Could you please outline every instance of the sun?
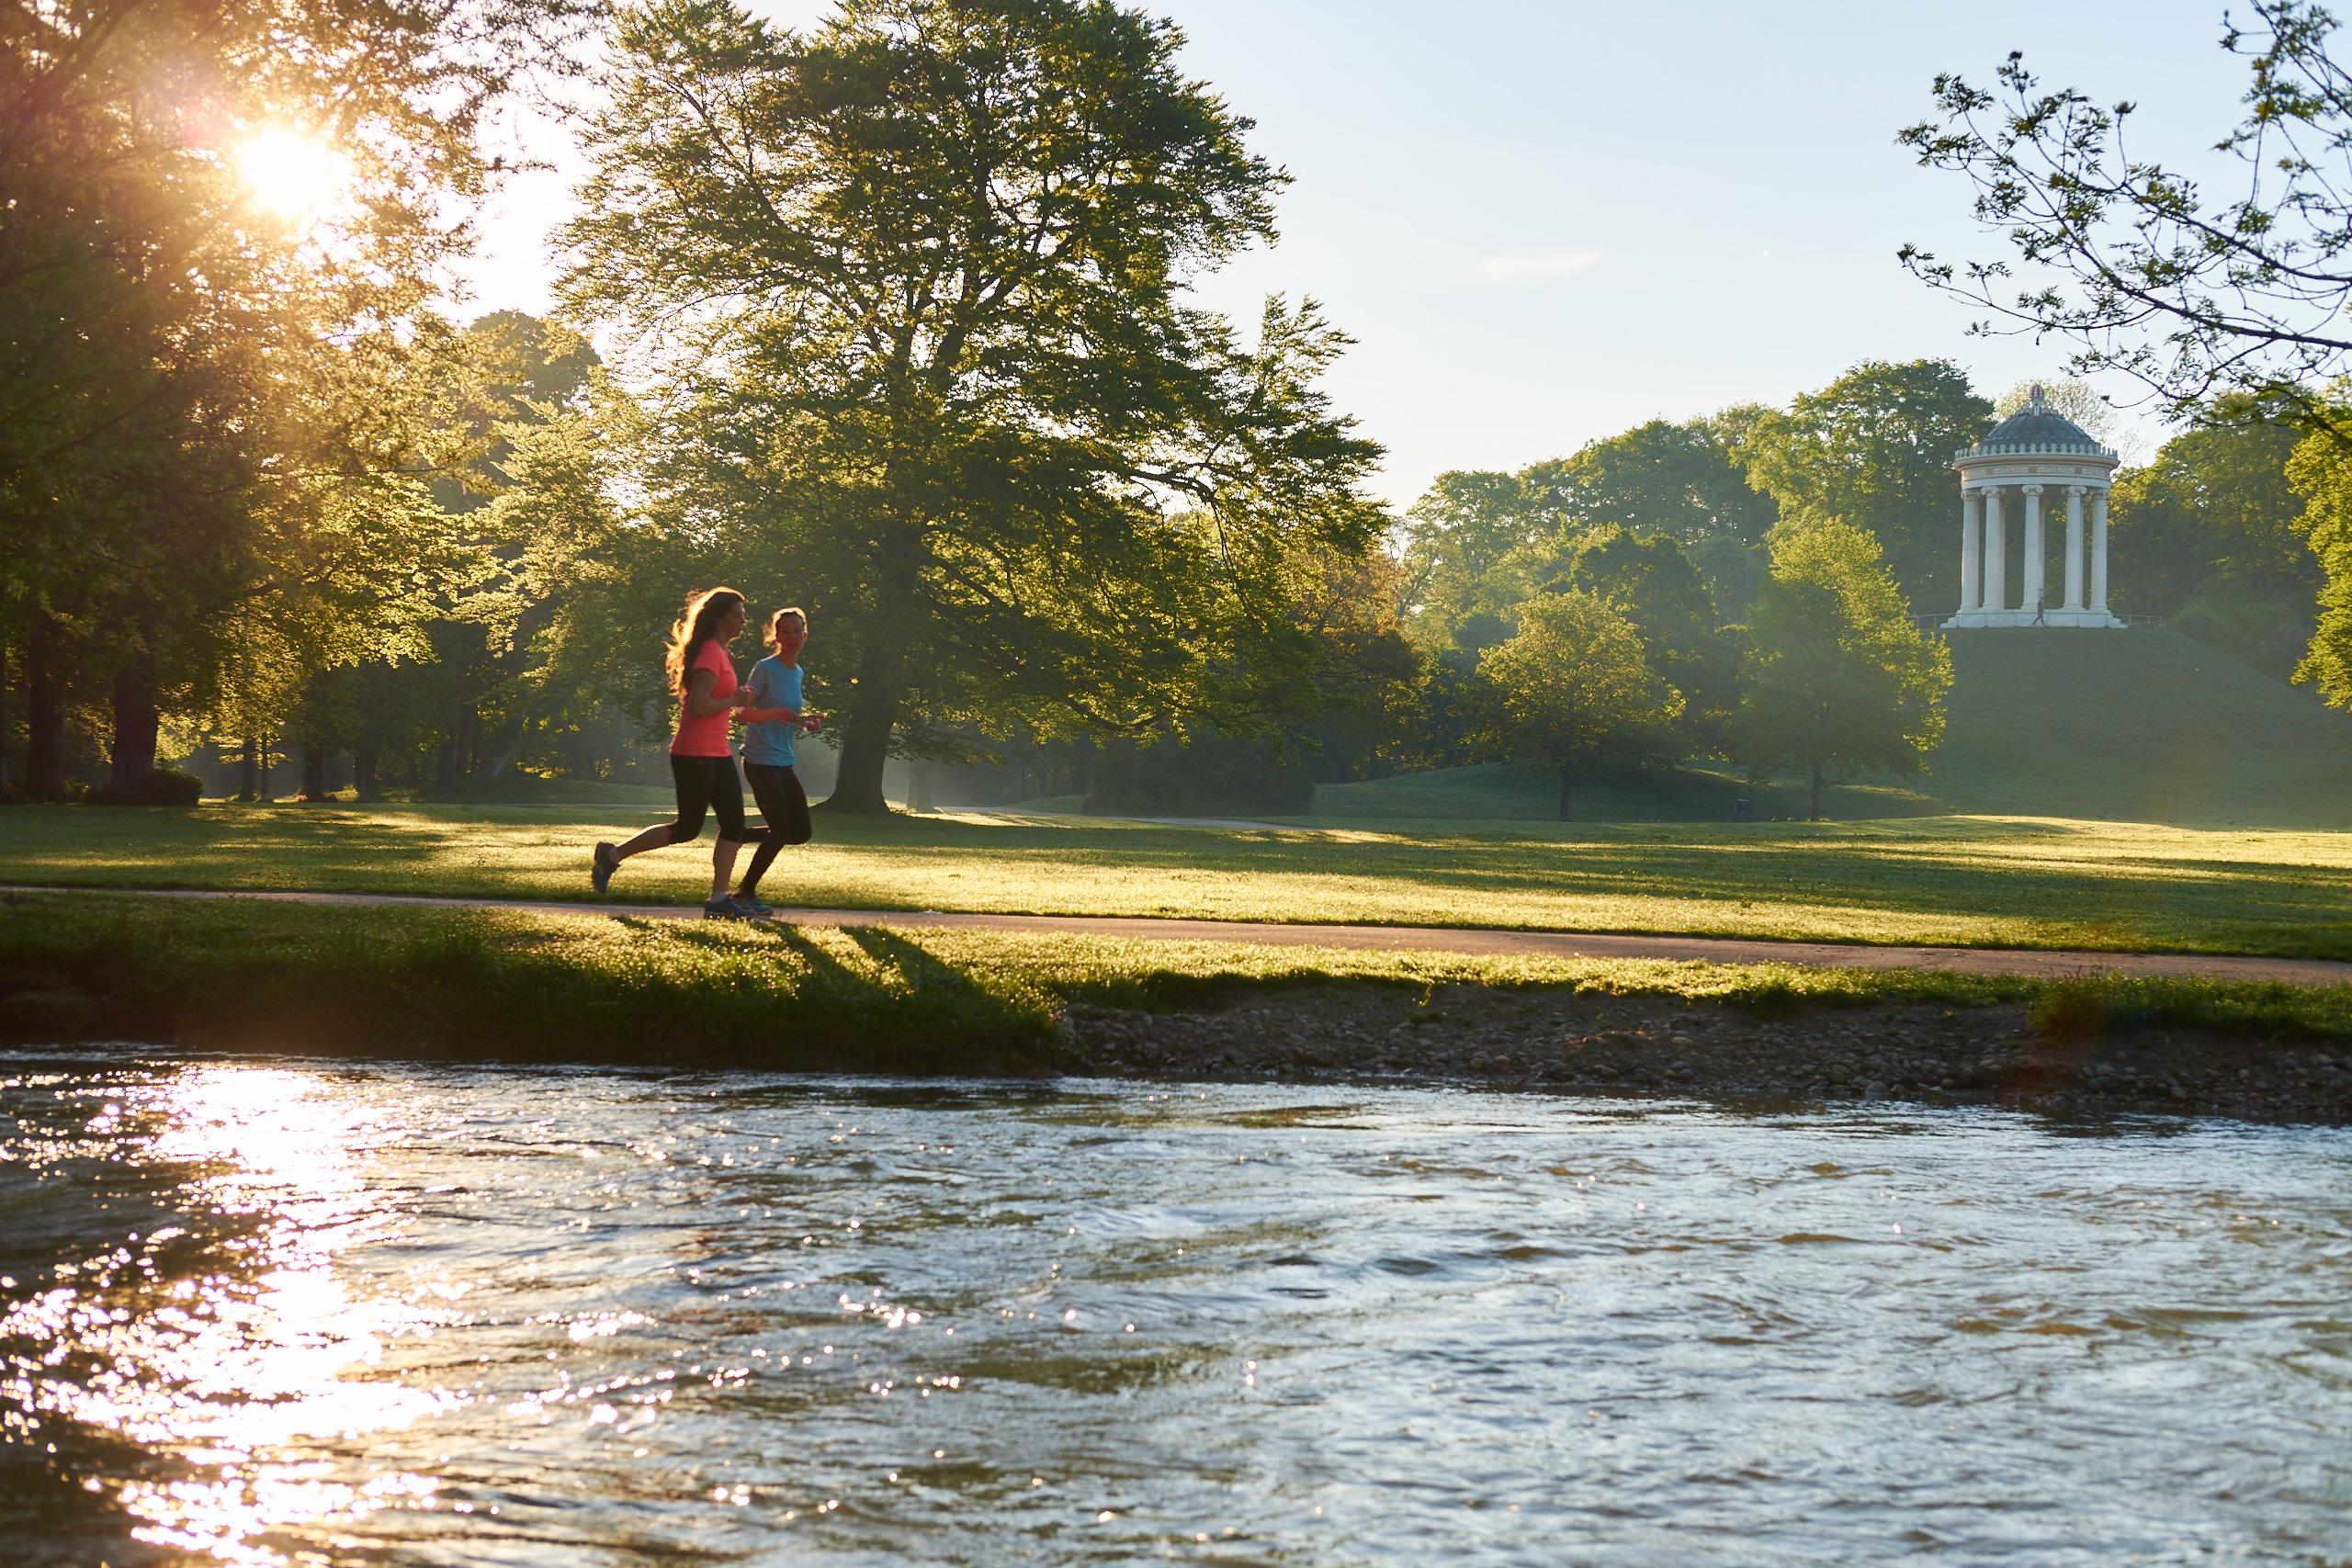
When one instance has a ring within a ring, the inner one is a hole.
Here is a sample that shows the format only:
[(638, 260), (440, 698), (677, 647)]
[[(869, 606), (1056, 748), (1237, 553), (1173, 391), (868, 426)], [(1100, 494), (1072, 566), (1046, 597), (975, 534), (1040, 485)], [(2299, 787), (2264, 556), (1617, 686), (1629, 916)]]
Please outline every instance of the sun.
[(236, 146), (233, 163), (257, 205), (291, 223), (305, 224), (317, 219), (346, 195), (353, 173), (349, 160), (334, 148), (314, 138), (291, 130), (275, 127), (263, 130)]

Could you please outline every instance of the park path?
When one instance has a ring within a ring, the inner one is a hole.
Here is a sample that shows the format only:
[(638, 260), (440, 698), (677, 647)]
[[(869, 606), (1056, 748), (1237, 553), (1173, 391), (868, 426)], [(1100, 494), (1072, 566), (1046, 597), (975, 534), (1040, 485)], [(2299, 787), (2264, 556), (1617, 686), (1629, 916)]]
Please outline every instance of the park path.
[[(2222, 955), (1890, 945), (1478, 928), (1254, 922), (1200, 919), (779, 908), (774, 920), (798, 926), (871, 926), (991, 931), (1306, 947), (1532, 957), (1689, 960), (1730, 964), (1779, 963), (1824, 967), (1928, 970), (1968, 974), (2057, 978), (2098, 974), (2336, 985), (2352, 984), (2352, 962)], [(701, 919), (697, 906), (272, 890), (132, 890), (13, 887), (6, 892), (75, 892), (107, 897), (135, 896), (197, 899), (242, 898), (338, 906), (505, 909), (547, 914), (654, 919)]]

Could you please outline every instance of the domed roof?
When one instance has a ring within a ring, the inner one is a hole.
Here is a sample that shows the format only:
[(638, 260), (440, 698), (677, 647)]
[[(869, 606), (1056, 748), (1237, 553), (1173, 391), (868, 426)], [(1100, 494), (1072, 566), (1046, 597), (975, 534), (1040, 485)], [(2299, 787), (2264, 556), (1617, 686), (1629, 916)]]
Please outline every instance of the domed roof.
[(1980, 441), (1976, 450), (2003, 449), (2039, 451), (2075, 448), (2103, 455), (2106, 450), (2096, 438), (2051, 407), (2044, 399), (2040, 386), (2035, 386), (2029, 405), (2000, 423)]

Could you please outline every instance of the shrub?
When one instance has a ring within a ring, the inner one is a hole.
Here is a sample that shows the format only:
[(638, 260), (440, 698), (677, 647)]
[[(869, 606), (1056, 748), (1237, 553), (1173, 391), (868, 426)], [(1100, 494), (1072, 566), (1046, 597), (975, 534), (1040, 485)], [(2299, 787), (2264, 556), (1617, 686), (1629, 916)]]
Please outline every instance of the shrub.
[(197, 805), (201, 795), (201, 781), (195, 775), (176, 769), (158, 767), (127, 789), (118, 790), (110, 786), (92, 792), (87, 797), (92, 804), (113, 805), (187, 807)]

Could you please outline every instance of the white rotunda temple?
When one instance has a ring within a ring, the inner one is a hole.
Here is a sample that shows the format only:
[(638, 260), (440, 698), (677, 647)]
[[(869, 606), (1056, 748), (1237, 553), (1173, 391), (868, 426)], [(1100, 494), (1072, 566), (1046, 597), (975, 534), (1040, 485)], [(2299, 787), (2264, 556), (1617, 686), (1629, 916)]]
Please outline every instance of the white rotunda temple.
[[(1959, 610), (1944, 627), (2081, 626), (2121, 628), (2125, 623), (2107, 610), (2109, 491), (2120, 456), (2050, 407), (2037, 385), (2029, 404), (1952, 459), (1962, 485), (1962, 588)], [(2045, 502), (2053, 508), (2063, 496), (2065, 519), (2062, 602), (2051, 604), (2046, 574)], [(2013, 507), (2022, 525), (2021, 549), (2010, 565), (2007, 517)]]

